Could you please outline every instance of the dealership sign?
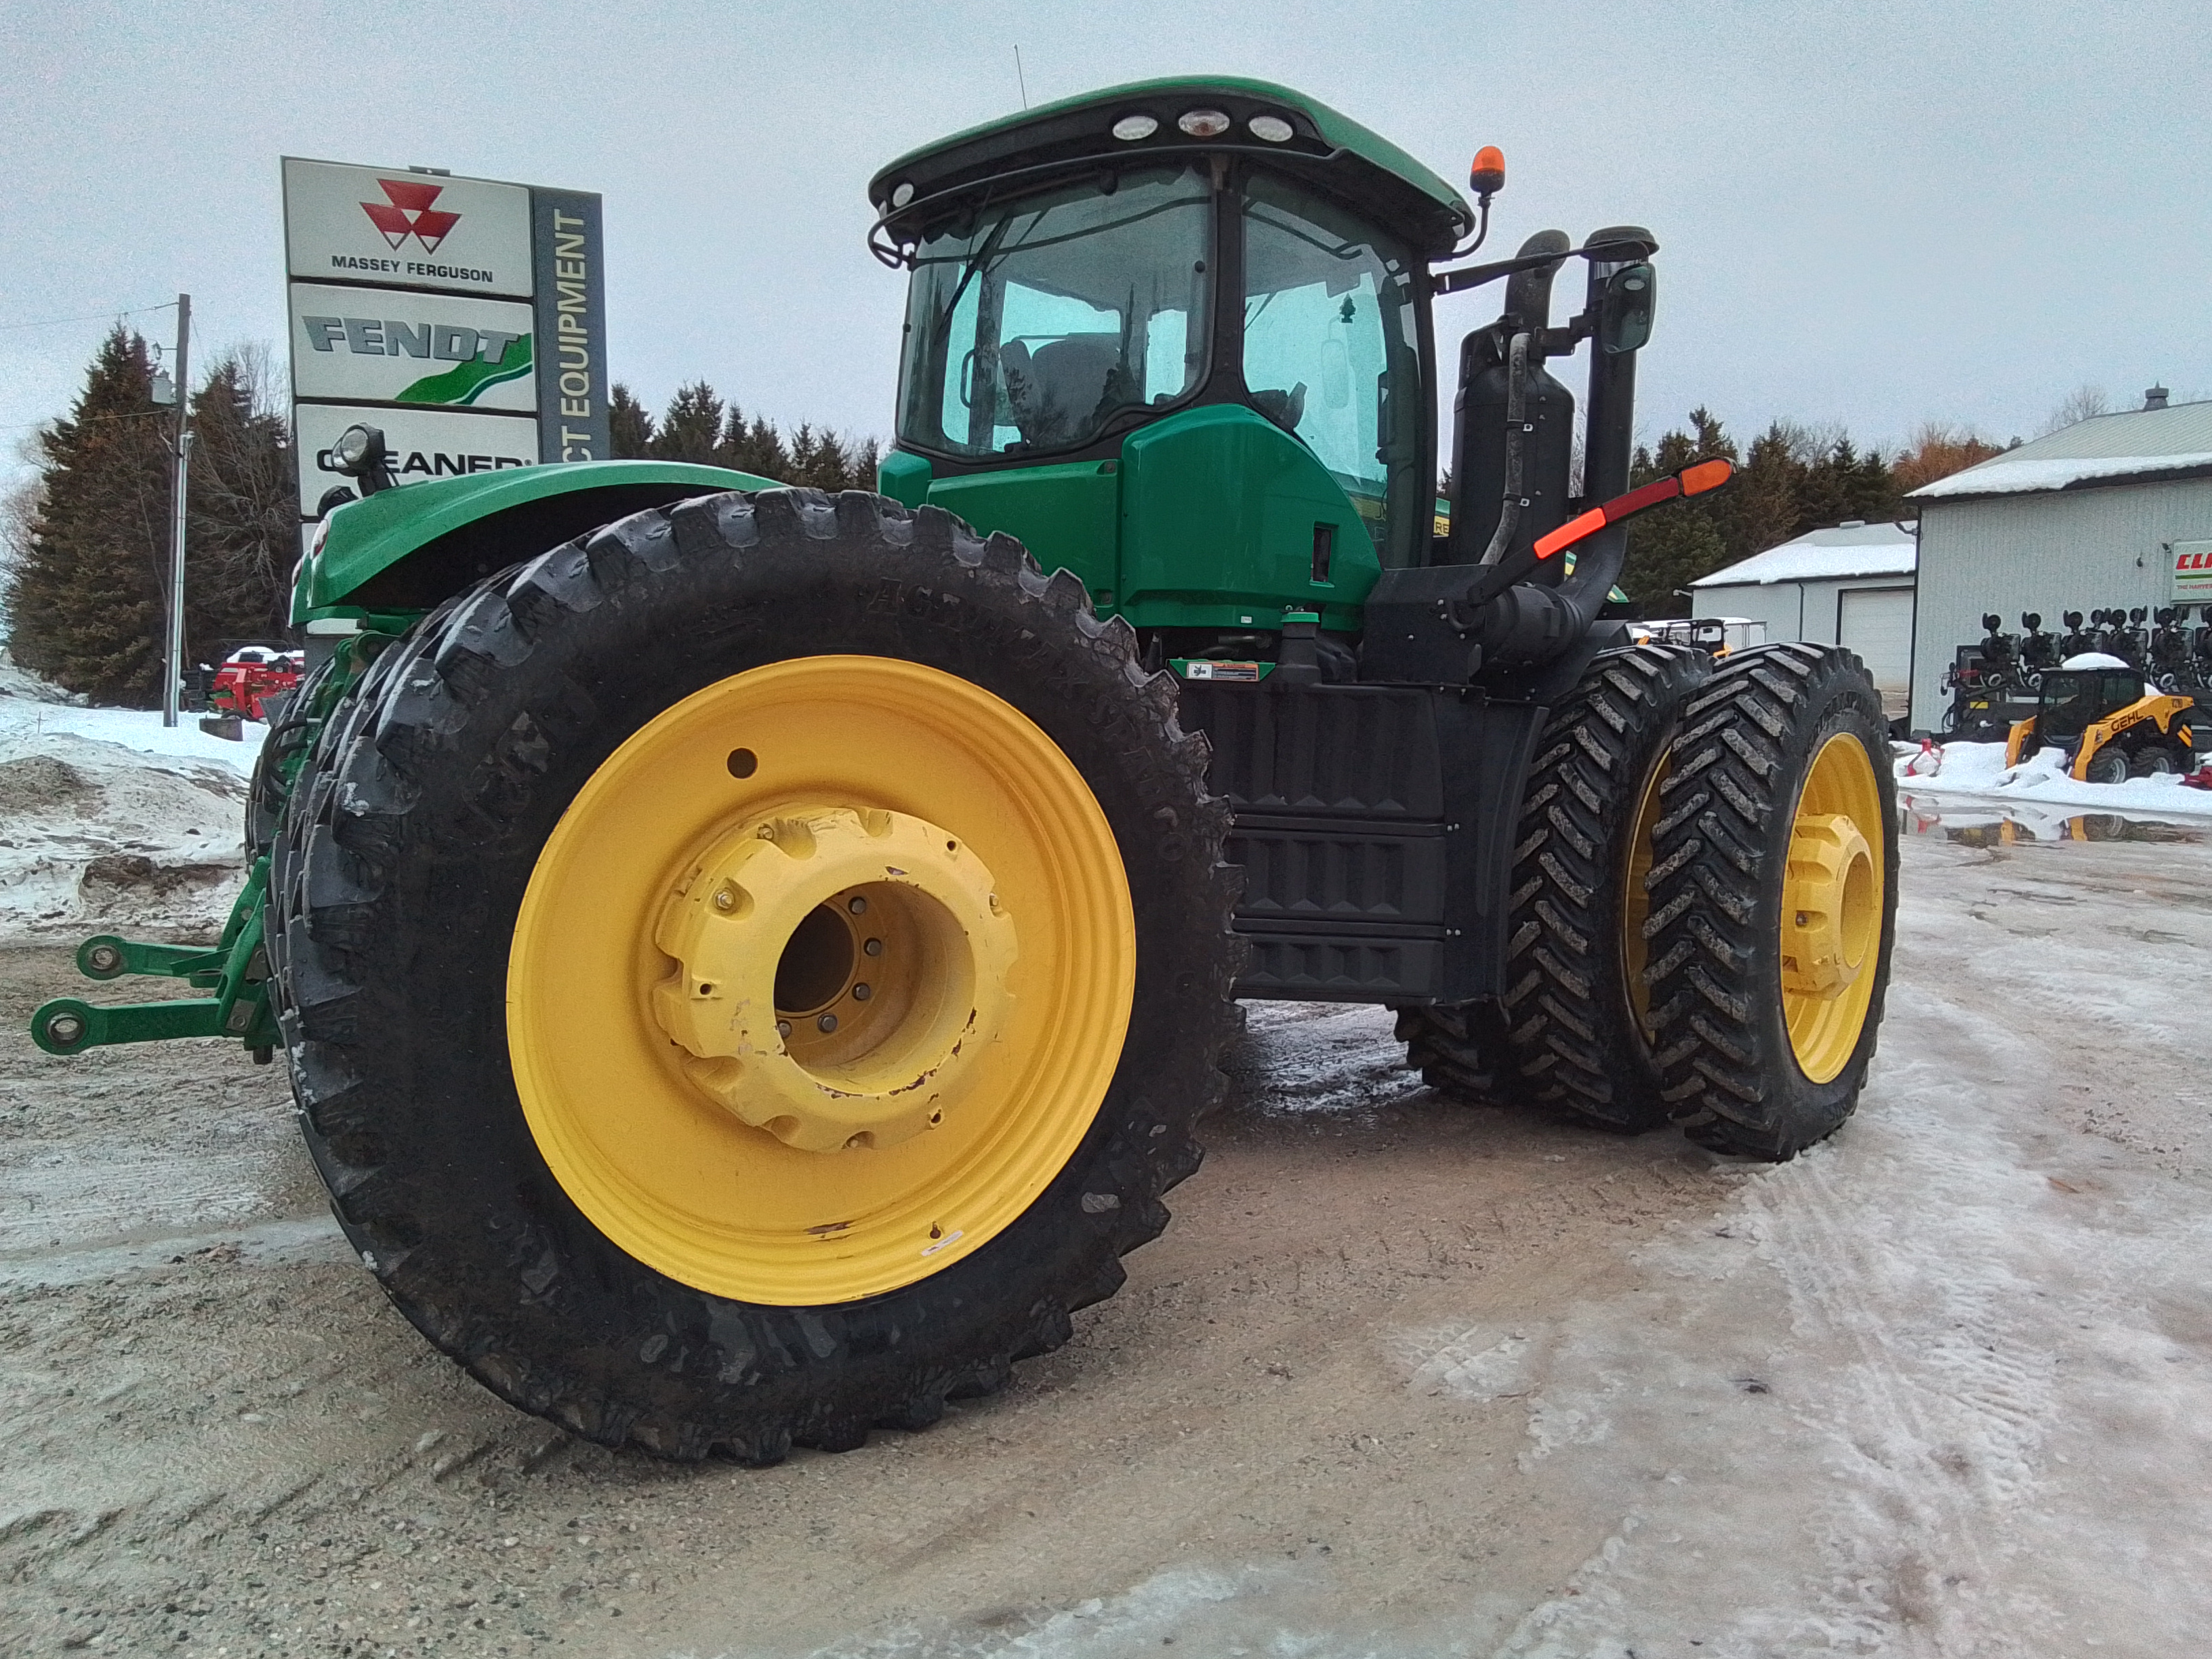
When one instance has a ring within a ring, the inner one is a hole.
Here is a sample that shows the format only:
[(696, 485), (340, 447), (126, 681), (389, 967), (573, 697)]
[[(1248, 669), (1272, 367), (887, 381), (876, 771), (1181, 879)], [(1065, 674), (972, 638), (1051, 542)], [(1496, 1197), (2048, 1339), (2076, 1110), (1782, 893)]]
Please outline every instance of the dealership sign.
[(332, 463), (329, 447), (348, 426), (363, 422), (383, 429), (399, 484), (511, 466), (607, 459), (609, 449), (599, 197), (408, 169), (385, 169), (288, 158), (283, 161), (290, 346), (301, 518), (311, 519), (328, 490), (349, 483)]
[(2177, 541), (2169, 544), (2172, 564), (2169, 599), (2176, 604), (2212, 604), (2212, 540)]

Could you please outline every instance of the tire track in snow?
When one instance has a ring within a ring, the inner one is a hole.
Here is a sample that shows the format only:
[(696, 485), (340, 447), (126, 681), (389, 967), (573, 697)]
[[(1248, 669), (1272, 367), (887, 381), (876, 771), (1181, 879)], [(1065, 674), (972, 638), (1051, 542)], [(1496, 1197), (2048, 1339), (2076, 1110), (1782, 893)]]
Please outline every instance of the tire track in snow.
[[(2021, 1656), (2101, 1650), (2157, 1656), (2183, 1649), (2212, 1610), (2212, 1583), (2179, 1568), (2115, 1583), (2103, 1560), (2152, 1562), (2205, 1534), (2212, 1503), (2193, 1474), (2212, 1454), (2197, 1405), (2212, 1389), (2147, 1310), (2154, 1297), (2185, 1291), (2212, 1236), (2200, 1194), (2060, 1130), (2051, 1107), (2069, 1076), (2099, 1075), (2069, 1021), (2022, 1022), (1995, 993), (2011, 978), (1948, 890), (1907, 908), (1885, 1048), (1861, 1116), (1835, 1141), (1783, 1168), (1746, 1173), (1740, 1199), (1705, 1231), (1639, 1254), (1676, 1279), (1671, 1327), (1618, 1304), (1570, 1312), (1530, 1411), (1531, 1452), (1556, 1478), (1563, 1458), (1594, 1496), (1638, 1499), (1559, 1594), (1531, 1610), (1497, 1651), (1520, 1659), (1620, 1659), (1626, 1653), (1736, 1656), (1824, 1652)], [(1695, 1460), (1715, 1448), (1683, 1413), (1654, 1411), (1648, 1398), (1671, 1387), (1695, 1399), (1697, 1348), (1728, 1349), (1730, 1308), (1755, 1318), (1760, 1279), (1781, 1288), (1788, 1329), (1753, 1385), (1785, 1403), (1790, 1436), (1731, 1431), (1717, 1492), (1706, 1491)], [(2102, 1482), (2077, 1472), (2104, 1444), (2115, 1395), (2167, 1435), (2171, 1467)], [(2093, 974), (2099, 999), (2154, 1027), (2164, 1009), (2133, 1005), (2126, 976)], [(1680, 1458), (1645, 1501), (1638, 1465)], [(1562, 1445), (1553, 1422), (1580, 1417), (1586, 1448)], [(2067, 970), (2047, 939), (2035, 969), (2057, 981)]]

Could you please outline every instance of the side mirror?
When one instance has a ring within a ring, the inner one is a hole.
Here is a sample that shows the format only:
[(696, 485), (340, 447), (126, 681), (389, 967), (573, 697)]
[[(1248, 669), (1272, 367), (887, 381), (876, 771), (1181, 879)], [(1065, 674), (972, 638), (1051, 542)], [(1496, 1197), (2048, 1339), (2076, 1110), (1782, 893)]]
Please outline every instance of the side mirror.
[(1656, 270), (1650, 263), (1639, 262), (1623, 266), (1607, 278), (1599, 301), (1596, 335), (1601, 350), (1612, 356), (1638, 351), (1650, 338), (1656, 307)]

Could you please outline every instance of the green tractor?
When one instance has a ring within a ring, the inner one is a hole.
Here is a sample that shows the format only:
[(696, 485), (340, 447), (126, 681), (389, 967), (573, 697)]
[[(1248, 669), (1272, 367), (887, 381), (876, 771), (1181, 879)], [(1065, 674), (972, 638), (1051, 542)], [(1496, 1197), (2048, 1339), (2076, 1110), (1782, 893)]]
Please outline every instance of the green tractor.
[[(1854, 657), (1807, 644), (1706, 653), (1630, 642), (1612, 593), (1629, 514), (1723, 480), (1722, 463), (1629, 490), (1634, 365), (1653, 322), (1655, 240), (1638, 228), (1533, 236), (1514, 258), (1473, 265), (1504, 163), (1477, 157), (1478, 206), (1387, 141), (1310, 98), (1254, 81), (1188, 77), (1112, 88), (984, 125), (899, 158), (872, 181), (874, 253), (909, 277), (894, 447), (874, 493), (828, 495), (711, 469), (645, 462), (544, 467), (389, 489), (380, 434), (356, 428), (334, 453), (363, 496), (328, 514), (295, 590), (315, 662), (266, 748), (248, 813), (253, 874), (224, 939), (208, 951), (88, 940), (84, 971), (182, 975), (207, 994), (134, 1006), (47, 1004), (33, 1035), (52, 1053), (156, 1036), (227, 1034), (288, 1062), (309, 1149), (361, 1258), (426, 1337), (504, 1398), (599, 1442), (759, 1463), (926, 1424), (1070, 1335), (1070, 1312), (1115, 1292), (1124, 1254), (1162, 1231), (1164, 1192), (1192, 1173), (1243, 998), (1382, 1003), (1415, 1066), (1443, 1092), (1528, 1101), (1615, 1133), (1675, 1123), (1719, 1152), (1784, 1159), (1833, 1132), (1854, 1107), (1876, 1041), (1893, 937), (1897, 831), (1881, 702)], [(1437, 534), (1435, 296), (1497, 281), (1502, 313), (1460, 343), (1448, 532)], [(1582, 477), (1574, 477), (1575, 397), (1545, 366), (1589, 346)], [(1553, 279), (1579, 262), (1586, 301), (1555, 322)]]

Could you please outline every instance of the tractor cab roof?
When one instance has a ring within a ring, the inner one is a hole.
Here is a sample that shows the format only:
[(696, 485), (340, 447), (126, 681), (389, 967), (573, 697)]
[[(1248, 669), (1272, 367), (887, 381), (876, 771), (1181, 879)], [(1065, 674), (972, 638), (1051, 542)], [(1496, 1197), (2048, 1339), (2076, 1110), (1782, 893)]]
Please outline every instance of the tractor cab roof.
[(1000, 197), (1091, 166), (1158, 157), (1231, 153), (1264, 161), (1348, 202), (1432, 258), (1443, 257), (1474, 227), (1473, 213), (1457, 190), (1393, 143), (1319, 101), (1271, 82), (1234, 77), (1186, 76), (1137, 82), (1066, 99), (974, 128), (909, 152), (877, 173), (868, 194), (895, 241), (911, 243), (939, 212), (979, 191)]

